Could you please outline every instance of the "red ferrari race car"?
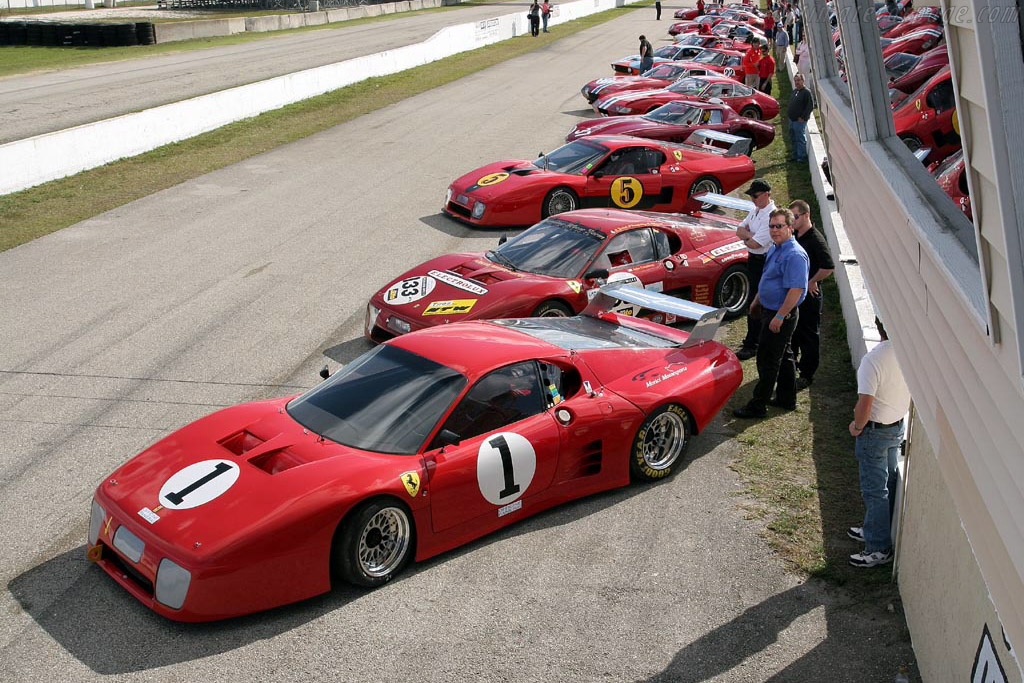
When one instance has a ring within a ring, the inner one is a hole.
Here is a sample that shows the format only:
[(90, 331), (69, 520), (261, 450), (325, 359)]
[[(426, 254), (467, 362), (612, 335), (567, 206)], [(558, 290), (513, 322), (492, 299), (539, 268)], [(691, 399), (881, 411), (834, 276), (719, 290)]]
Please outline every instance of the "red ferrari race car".
[(534, 316), (567, 316), (582, 311), (604, 281), (615, 281), (628, 276), (651, 291), (664, 291), (725, 310), (728, 317), (745, 312), (752, 291), (746, 272), (747, 251), (734, 233), (738, 222), (711, 215), (695, 216), (587, 208), (550, 217), (491, 251), (449, 254), (429, 260), (400, 275), (377, 292), (369, 301), (364, 334), (377, 343), (394, 336), (453, 321)]
[(965, 161), (962, 148), (948, 156), (945, 160), (933, 164), (929, 167), (929, 171), (935, 178), (939, 185), (961, 209), (967, 218), (973, 222), (973, 218), (966, 173)]
[(751, 26), (744, 24), (739, 24), (732, 22), (722, 22), (714, 27), (712, 30), (713, 35), (731, 39), (749, 44), (756, 42), (759, 44), (766, 44), (766, 38), (763, 32)]
[[(695, 57), (703, 51), (703, 47), (692, 45), (673, 44), (659, 47), (653, 53), (653, 62), (655, 66), (669, 62), (686, 60)], [(611, 64), (613, 71), (618, 74), (627, 74), (636, 75), (641, 73), (641, 58), (639, 54), (626, 57)]]
[(908, 33), (925, 28), (941, 28), (942, 22), (941, 14), (938, 7), (922, 7), (909, 14), (900, 21), (885, 29), (881, 29), (881, 17), (879, 26), (883, 33), (883, 37), (890, 38), (898, 38)]
[(889, 77), (889, 87), (910, 94), (917, 90), (921, 85), (949, 63), (949, 54), (946, 44), (941, 44), (920, 55), (913, 55), (905, 53), (896, 53), (887, 58), (884, 63), (886, 72)]
[(941, 160), (961, 148), (961, 139), (959, 135), (951, 73), (948, 65), (895, 108), (893, 114), (896, 133), (913, 152), (923, 147), (931, 147), (931, 152), (924, 161), (929, 164)]
[(581, 93), (588, 102), (593, 103), (597, 98), (626, 91), (659, 89), (667, 87), (686, 74), (686, 67), (669, 62), (658, 65), (639, 76), (626, 76), (604, 77), (593, 80), (588, 83), (581, 89)]
[(724, 103), (682, 100), (668, 103), (644, 115), (636, 116), (619, 116), (584, 120), (576, 124), (566, 137), (567, 141), (593, 135), (628, 135), (674, 142), (686, 140), (697, 128), (716, 130), (753, 140), (756, 148), (763, 148), (770, 144), (775, 136), (775, 127), (759, 120), (740, 116)]
[[(685, 8), (676, 11), (673, 16), (677, 19), (684, 20), (692, 20), (702, 14), (695, 8)], [(709, 3), (705, 5), (704, 15), (714, 15), (726, 9), (723, 4), (715, 4)]]
[[(742, 382), (742, 368), (732, 351), (712, 339), (723, 312), (618, 283), (605, 286), (582, 317), (465, 322), (402, 336), (367, 352), (303, 395), (236, 405), (195, 421), (154, 444), (111, 473), (95, 490), (89, 527), (88, 557), (143, 604), (171, 620), (199, 622), (248, 614), (325, 593), (338, 581), (371, 588), (389, 581), (411, 561), (427, 559), (554, 506), (634, 481), (657, 481), (671, 474), (681, 463), (690, 440), (707, 426)], [(611, 311), (620, 302), (698, 320), (690, 333)]]
[(944, 34), (942, 29), (932, 28), (925, 28), (905, 35), (893, 40), (882, 39), (883, 43), (882, 51), (883, 59), (900, 52), (918, 55), (944, 43)]
[(770, 120), (779, 113), (779, 104), (774, 98), (730, 78), (713, 74), (704, 76), (690, 76), (681, 79), (663, 89), (630, 91), (601, 97), (592, 104), (599, 113), (610, 116), (633, 115), (648, 113), (669, 102), (678, 101), (708, 100), (718, 98), (734, 111), (745, 118)]
[[(509, 226), (530, 225), (548, 216), (580, 208), (616, 206), (620, 208), (678, 212), (698, 206), (689, 196), (700, 191), (729, 192), (753, 178), (754, 166), (749, 156), (751, 145), (749, 140), (707, 130), (699, 130), (684, 144), (624, 136), (586, 138), (569, 143), (534, 161), (504, 160), (481, 167), (455, 180), (447, 191), (443, 212), (454, 219), (481, 226)], [(727, 145), (728, 149), (716, 147), (716, 143)]]

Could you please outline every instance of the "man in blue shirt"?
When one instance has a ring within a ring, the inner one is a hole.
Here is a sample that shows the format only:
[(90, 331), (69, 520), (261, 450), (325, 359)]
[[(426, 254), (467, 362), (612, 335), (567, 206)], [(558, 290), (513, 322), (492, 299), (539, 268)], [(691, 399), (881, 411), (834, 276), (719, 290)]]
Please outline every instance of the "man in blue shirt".
[(796, 406), (796, 368), (790, 342), (797, 323), (799, 305), (805, 298), (808, 286), (809, 260), (807, 253), (794, 238), (793, 215), (789, 209), (775, 209), (769, 217), (769, 233), (772, 243), (767, 255), (759, 286), (751, 306), (751, 315), (760, 318), (761, 324), (756, 363), (759, 376), (752, 397), (744, 407), (734, 410), (734, 416), (742, 418), (762, 418), (767, 416), (766, 406), (771, 405), (792, 411)]

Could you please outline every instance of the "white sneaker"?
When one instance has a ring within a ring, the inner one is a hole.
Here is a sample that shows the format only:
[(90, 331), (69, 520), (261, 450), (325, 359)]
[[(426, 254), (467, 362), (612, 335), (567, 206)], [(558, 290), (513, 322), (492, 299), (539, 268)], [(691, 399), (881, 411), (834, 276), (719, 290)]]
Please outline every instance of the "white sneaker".
[(863, 542), (865, 541), (862, 527), (849, 527), (847, 533), (848, 537), (856, 541)]
[(849, 564), (856, 567), (862, 567), (866, 568), (891, 563), (893, 558), (893, 554), (891, 550), (888, 551), (878, 551), (870, 553), (864, 551), (850, 556)]

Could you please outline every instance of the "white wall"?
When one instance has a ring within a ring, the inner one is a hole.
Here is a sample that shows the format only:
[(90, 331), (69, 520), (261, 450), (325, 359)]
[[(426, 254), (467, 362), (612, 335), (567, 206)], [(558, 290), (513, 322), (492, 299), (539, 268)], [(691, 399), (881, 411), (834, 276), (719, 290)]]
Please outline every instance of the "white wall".
[[(423, 42), (302, 71), (142, 111), (9, 143), (0, 146), (0, 195), (13, 192), (198, 135), (232, 122), (334, 90), (371, 77), (391, 74), (527, 33), (528, 25), (525, 10), (488, 19), (446, 27)], [(558, 5), (559, 11), (548, 24), (553, 25), (630, 3), (635, 0), (580, 0)]]

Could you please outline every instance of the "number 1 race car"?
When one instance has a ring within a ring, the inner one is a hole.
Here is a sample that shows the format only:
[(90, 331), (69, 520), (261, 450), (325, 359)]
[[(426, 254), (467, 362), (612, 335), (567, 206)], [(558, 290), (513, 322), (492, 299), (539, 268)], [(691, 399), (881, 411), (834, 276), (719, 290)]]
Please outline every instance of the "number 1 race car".
[[(545, 217), (578, 208), (616, 206), (620, 208), (680, 212), (698, 206), (689, 196), (698, 192), (730, 192), (754, 177), (754, 165), (749, 156), (751, 140), (700, 129), (683, 145), (626, 136), (592, 137), (571, 142), (534, 161), (505, 160), (486, 165), (460, 177), (449, 186), (442, 211), (448, 216), (474, 225), (491, 226), (531, 225)], [(712, 146), (708, 142), (721, 142), (729, 149)]]
[[(372, 588), (389, 580), (411, 561), (432, 557), (558, 504), (631, 482), (659, 480), (676, 470), (693, 435), (704, 429), (742, 382), (742, 367), (731, 350), (712, 340), (722, 312), (619, 284), (608, 286), (582, 317), (459, 323), (402, 336), (369, 351), (304, 395), (244, 404), (218, 411), (167, 436), (114, 471), (94, 492), (87, 555), (144, 605), (174, 621), (207, 621), (255, 612), (325, 593), (338, 580)], [(690, 333), (609, 311), (618, 300), (698, 321)]]
[(584, 309), (603, 281), (627, 278), (652, 291), (671, 293), (739, 315), (745, 311), (753, 292), (746, 271), (747, 250), (735, 234), (736, 223), (719, 218), (632, 212), (620, 210), (584, 209), (548, 218), (491, 251), (448, 254), (424, 262), (396, 278), (371, 297), (367, 311), (365, 335), (377, 343), (399, 334), (455, 321), (530, 316), (569, 316)]

